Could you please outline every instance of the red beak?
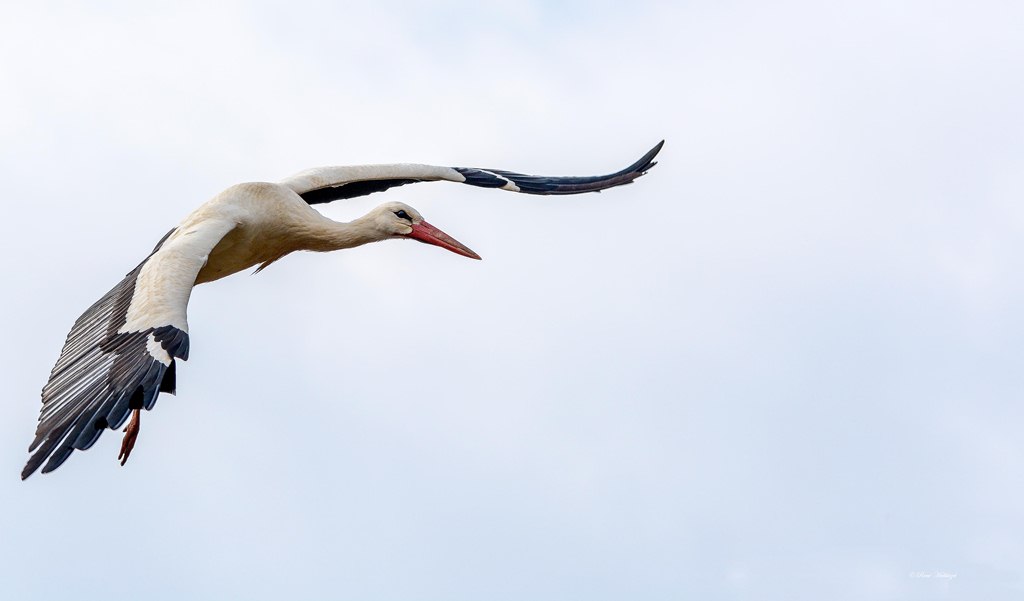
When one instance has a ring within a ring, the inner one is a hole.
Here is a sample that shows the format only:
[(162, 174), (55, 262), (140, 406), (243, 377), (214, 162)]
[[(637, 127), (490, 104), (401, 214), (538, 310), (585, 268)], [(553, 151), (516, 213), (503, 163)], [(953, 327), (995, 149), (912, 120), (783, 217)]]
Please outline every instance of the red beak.
[(482, 259), (479, 255), (467, 247), (439, 229), (424, 221), (419, 222), (421, 223), (411, 225), (413, 231), (405, 236), (425, 243), (441, 247), (460, 255), (478, 260)]

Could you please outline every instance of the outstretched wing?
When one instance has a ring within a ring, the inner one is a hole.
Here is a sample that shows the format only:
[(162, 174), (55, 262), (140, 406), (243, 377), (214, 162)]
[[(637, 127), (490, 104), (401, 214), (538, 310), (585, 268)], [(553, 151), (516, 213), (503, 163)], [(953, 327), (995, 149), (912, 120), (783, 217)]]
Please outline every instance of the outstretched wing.
[(28, 449), (32, 454), (21, 475), (24, 480), (44, 464), (42, 473), (54, 471), (76, 450), (89, 449), (106, 428), (117, 429), (123, 424), (132, 409), (153, 407), (159, 392), (175, 392), (175, 359), (187, 360), (189, 347), (186, 313), (188, 300), (197, 275), (214, 247), (235, 225), (231, 222), (209, 220), (190, 227), (169, 232), (146, 259), (80, 317), (71, 330), (58, 360), (42, 393), (42, 406), (35, 438)]
[(504, 170), (405, 164), (328, 167), (309, 169), (284, 180), (282, 184), (291, 188), (311, 205), (360, 196), (415, 182), (444, 180), (488, 188), (495, 188), (531, 194), (548, 195), (574, 194), (597, 191), (630, 183), (645, 173), (657, 163), (653, 160), (663, 146), (664, 140), (627, 168), (608, 175), (577, 177), (552, 177), (527, 175)]

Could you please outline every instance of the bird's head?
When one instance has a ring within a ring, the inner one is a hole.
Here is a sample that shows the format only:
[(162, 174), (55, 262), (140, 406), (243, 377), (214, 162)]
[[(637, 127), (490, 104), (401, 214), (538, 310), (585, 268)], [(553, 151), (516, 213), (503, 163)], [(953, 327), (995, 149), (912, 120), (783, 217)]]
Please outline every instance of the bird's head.
[(397, 202), (390, 202), (377, 207), (367, 215), (376, 229), (391, 238), (412, 239), (446, 249), (460, 255), (475, 259), (482, 259), (479, 255), (441, 230), (426, 222), (417, 210), (403, 203)]

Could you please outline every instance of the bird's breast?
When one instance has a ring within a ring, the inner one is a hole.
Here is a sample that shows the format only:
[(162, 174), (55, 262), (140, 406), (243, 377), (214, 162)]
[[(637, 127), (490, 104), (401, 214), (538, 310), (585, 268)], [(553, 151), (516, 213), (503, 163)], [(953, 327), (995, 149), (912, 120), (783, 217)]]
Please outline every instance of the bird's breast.
[(239, 226), (226, 235), (212, 250), (205, 265), (200, 271), (196, 279), (196, 284), (210, 282), (250, 268), (260, 264), (274, 261), (295, 250), (293, 241), (286, 235), (262, 228)]

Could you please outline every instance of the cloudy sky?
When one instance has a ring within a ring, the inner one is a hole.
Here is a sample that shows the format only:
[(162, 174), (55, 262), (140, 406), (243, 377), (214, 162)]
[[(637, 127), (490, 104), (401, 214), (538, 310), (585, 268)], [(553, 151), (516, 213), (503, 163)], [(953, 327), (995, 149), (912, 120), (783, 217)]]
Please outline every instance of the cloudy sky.
[[(8, 2), (0, 25), (0, 174), (5, 187), (1, 370), (5, 384), (0, 438), (0, 597), (19, 600), (82, 599), (780, 600), (1019, 599), (1024, 593), (1024, 369), (1024, 78), (1024, 10), (1018, 2), (859, 1), (855, 2), (607, 2), (261, 3), (108, 3)], [(637, 184), (596, 195), (546, 199), (442, 183), (423, 184), (325, 207), (330, 217), (348, 221), (386, 199), (406, 201), (485, 258), (479, 263), (421, 245), (391, 242), (328, 255), (293, 255), (254, 277), (244, 273), (196, 290), (190, 309), (192, 359), (179, 366), (178, 391), (147, 414), (130, 464), (115, 464), (120, 437), (112, 432), (54, 473), (19, 481), (45, 381), (73, 320), (144, 257), (159, 237), (200, 203), (234, 182), (272, 180), (318, 165), (407, 162), (579, 175), (616, 171), (665, 138), (659, 165)]]

